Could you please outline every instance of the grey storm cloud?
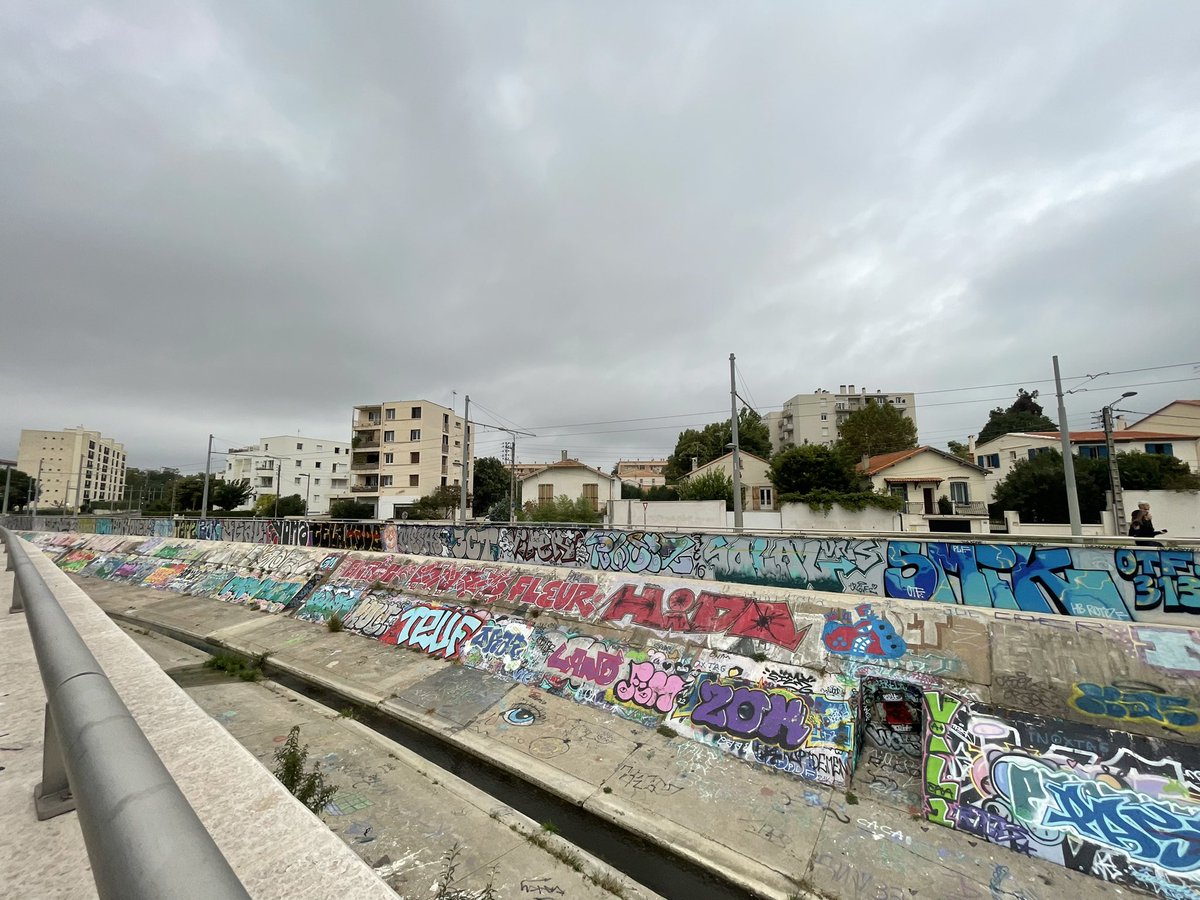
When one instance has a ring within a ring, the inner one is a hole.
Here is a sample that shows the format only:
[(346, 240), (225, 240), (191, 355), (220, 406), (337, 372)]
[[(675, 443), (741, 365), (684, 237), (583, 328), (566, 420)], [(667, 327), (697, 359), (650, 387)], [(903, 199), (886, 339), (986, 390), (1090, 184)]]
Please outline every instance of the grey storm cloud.
[[(0, 456), (14, 453), (19, 428), (86, 424), (126, 442), (134, 465), (197, 465), (211, 431), (221, 446), (283, 431), (346, 438), (353, 403), (420, 397), (446, 403), (470, 393), (481, 414), (538, 430), (520, 456), (548, 460), (562, 447), (602, 467), (622, 456), (669, 453), (679, 427), (716, 419), (728, 405), (727, 354), (736, 352), (746, 395), (765, 412), (793, 394), (843, 384), (917, 392), (921, 440), (938, 446), (976, 431), (1019, 382), (1050, 392), (1050, 355), (1060, 354), (1068, 376), (1172, 365), (1176, 368), (1102, 378), (1069, 406), (1073, 425), (1135, 382), (1143, 412), (1198, 392), (1196, 286), (1200, 281), (1200, 9), (1191, 3), (934, 3), (901, 9), (892, 4), (179, 2), (8, 4), (0, 36), (0, 260), (5, 300), (0, 342)], [(479, 450), (494, 453), (504, 436), (487, 433)]]

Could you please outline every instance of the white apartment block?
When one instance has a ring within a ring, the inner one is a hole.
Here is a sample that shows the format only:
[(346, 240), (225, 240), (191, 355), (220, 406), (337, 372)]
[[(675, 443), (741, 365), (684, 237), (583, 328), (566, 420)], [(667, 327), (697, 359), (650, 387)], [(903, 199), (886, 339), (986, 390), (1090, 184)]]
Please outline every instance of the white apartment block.
[(855, 385), (839, 385), (839, 392), (835, 394), (825, 390), (818, 390), (811, 394), (796, 395), (786, 402), (781, 411), (767, 414), (767, 421), (773, 451), (809, 444), (831, 446), (838, 440), (840, 426), (851, 413), (863, 408), (869, 403), (884, 403), (894, 407), (916, 424), (916, 406), (914, 393), (874, 391), (870, 392), (864, 387), (857, 391)]
[(98, 432), (79, 426), (58, 431), (21, 430), (17, 468), (32, 478), (40, 478), (40, 490), (37, 504), (40, 509), (55, 508), (77, 511), (84, 503), (114, 504), (121, 499), (125, 488), (126, 456), (123, 444), (104, 437)]
[[(405, 509), (440, 487), (458, 488), (462, 482), (464, 439), (473, 438), (473, 430), (467, 435), (463, 419), (451, 409), (426, 400), (402, 400), (354, 406), (352, 421), (351, 483), (346, 497), (375, 504), (377, 517), (383, 519), (404, 517)], [(466, 483), (470, 490), (473, 474), (473, 446), (467, 465)]]
[[(227, 455), (225, 471), (217, 473), (216, 478), (231, 481), (247, 479), (253, 491), (240, 510), (252, 509), (259, 498), (266, 495), (289, 496), (295, 494), (307, 499), (307, 515), (321, 516), (327, 514), (332, 497), (347, 493), (350, 483), (350, 443), (295, 435), (278, 435), (260, 438), (259, 443), (243, 448), (231, 449)], [(277, 479), (282, 489), (277, 489)]]

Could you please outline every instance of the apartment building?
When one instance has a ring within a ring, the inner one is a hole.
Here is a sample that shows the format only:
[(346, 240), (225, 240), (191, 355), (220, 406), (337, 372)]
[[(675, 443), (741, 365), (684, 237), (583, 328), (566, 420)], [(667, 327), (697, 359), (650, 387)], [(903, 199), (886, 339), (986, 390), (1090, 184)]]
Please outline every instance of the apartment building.
[(123, 496), (126, 473), (126, 454), (123, 444), (81, 426), (54, 431), (22, 429), (20, 437), (18, 456), (18, 469), (33, 478), (40, 478), (40, 489), (37, 504), (41, 509), (56, 508), (74, 511), (87, 503), (115, 504)]
[(308, 514), (320, 516), (327, 513), (333, 497), (347, 494), (350, 486), (351, 445), (346, 442), (295, 435), (264, 436), (254, 445), (230, 450), (226, 457), (226, 467), (216, 478), (232, 481), (247, 479), (253, 490), (247, 501), (238, 509), (252, 509), (259, 498), (266, 495), (288, 496), (294, 494), (306, 498)]
[(646, 488), (666, 485), (665, 470), (668, 459), (629, 460), (618, 460), (615, 475), (621, 482)]
[(881, 403), (891, 405), (916, 424), (916, 406), (914, 393), (869, 391), (864, 387), (857, 391), (855, 385), (839, 385), (839, 392), (835, 394), (822, 389), (809, 394), (796, 395), (786, 402), (781, 411), (768, 413), (767, 420), (773, 451), (809, 444), (831, 446), (837, 441), (841, 425), (850, 414), (865, 407), (869, 403)]
[[(382, 519), (403, 517), (406, 508), (440, 487), (459, 487), (462, 479), (464, 443), (469, 437), (464, 420), (451, 409), (426, 400), (402, 400), (354, 406), (352, 419), (351, 480), (348, 497), (375, 504), (377, 516)], [(473, 475), (473, 448), (467, 463), (466, 484), (470, 487)]]

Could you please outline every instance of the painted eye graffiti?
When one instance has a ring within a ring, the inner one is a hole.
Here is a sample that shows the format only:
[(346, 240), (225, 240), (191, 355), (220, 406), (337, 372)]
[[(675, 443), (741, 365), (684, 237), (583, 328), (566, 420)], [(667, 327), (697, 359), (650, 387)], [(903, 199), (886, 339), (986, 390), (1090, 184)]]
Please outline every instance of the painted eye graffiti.
[(516, 706), (505, 711), (501, 714), (501, 718), (508, 724), (520, 727), (530, 726), (541, 719), (542, 715), (539, 711), (525, 706)]

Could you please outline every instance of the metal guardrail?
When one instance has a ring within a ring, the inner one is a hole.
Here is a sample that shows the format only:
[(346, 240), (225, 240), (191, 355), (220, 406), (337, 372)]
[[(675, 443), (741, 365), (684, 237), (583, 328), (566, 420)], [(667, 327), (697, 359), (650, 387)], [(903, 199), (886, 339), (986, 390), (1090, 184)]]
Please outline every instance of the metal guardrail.
[(6, 528), (0, 528), (0, 536), (7, 548), (8, 569), (14, 571), (12, 614), (24, 610), (47, 698), (42, 781), (34, 790), (35, 804), (39, 821), (76, 809), (99, 897), (156, 900), (169, 897), (249, 898), (247, 892), (178, 787), (35, 566), (19, 538)]

